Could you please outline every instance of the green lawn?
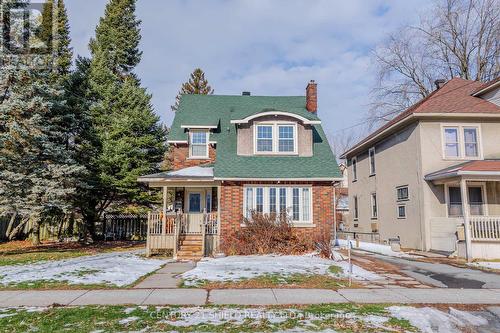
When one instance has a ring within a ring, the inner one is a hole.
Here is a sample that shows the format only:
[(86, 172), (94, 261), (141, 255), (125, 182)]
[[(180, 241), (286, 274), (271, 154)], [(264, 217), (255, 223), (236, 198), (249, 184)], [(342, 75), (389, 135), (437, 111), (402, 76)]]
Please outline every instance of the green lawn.
[[(23, 309), (14, 309), (0, 310), (0, 331), (9, 333), (33, 331), (40, 332), (96, 332), (136, 331), (154, 332), (163, 331), (192, 332), (252, 332), (256, 331), (269, 332), (293, 329), (307, 328), (312, 331), (331, 329), (342, 332), (378, 332), (411, 331), (415, 329), (405, 320), (399, 320), (391, 317), (385, 310), (385, 305), (327, 304), (301, 307), (290, 309), (274, 307), (263, 308), (237, 307), (217, 307), (213, 306), (190, 308), (168, 307), (151, 307), (99, 306), (75, 307), (59, 307), (38, 311)], [(385, 322), (382, 327), (378, 327), (363, 319), (367, 315), (385, 317)], [(236, 316), (231, 318), (227, 317), (228, 313), (239, 314), (248, 313), (254, 311), (265, 316), (255, 317), (248, 315), (241, 317)]]

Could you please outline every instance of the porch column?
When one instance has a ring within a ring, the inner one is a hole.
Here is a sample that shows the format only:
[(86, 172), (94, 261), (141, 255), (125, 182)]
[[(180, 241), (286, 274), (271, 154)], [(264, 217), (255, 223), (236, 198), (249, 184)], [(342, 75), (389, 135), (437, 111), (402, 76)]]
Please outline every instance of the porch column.
[(468, 262), (472, 262), (472, 246), (471, 241), (470, 218), (470, 211), (469, 200), (468, 196), (467, 183), (466, 179), (462, 178), (460, 182), (461, 195), (462, 199), (462, 207), (464, 222), (466, 249), (466, 258)]
[(163, 213), (162, 234), (165, 235), (166, 233), (166, 225), (167, 219), (166, 215), (167, 211), (168, 191), (168, 187), (164, 185), (163, 190), (163, 200), (162, 215)]

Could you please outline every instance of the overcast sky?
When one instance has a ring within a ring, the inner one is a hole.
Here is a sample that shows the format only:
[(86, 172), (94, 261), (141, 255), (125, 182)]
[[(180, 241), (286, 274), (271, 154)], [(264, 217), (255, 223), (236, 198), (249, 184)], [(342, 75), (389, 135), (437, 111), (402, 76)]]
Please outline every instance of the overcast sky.
[[(325, 131), (330, 135), (361, 122), (366, 114), (370, 91), (374, 83), (375, 75), (369, 52), (383, 40), (388, 32), (395, 31), (404, 24), (418, 21), (418, 13), (429, 0), (229, 0), (137, 0), (137, 15), (142, 21), (142, 39), (140, 47), (143, 52), (142, 61), (136, 71), (152, 95), (155, 110), (166, 124), (170, 125), (174, 115), (170, 108), (181, 85), (195, 67), (202, 67), (216, 94), (238, 95), (243, 91), (251, 91), (252, 95), (304, 95), (307, 82), (313, 78), (318, 84), (319, 115), (322, 119)], [(88, 41), (92, 37), (99, 18), (104, 12), (106, 0), (66, 0), (70, 22), (73, 47), (76, 54), (88, 55)]]

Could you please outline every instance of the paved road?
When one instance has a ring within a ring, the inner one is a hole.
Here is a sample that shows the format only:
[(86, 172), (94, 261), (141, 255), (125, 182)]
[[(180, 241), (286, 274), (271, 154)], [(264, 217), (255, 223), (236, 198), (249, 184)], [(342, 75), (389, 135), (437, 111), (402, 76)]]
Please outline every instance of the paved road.
[(431, 263), (415, 261), (406, 259), (375, 254), (368, 256), (398, 266), (401, 270), (401, 272), (423, 283), (437, 287), (444, 288), (489, 289), (496, 289), (500, 288), (500, 274), (495, 273), (491, 273), (473, 269), (462, 268), (440, 263)]

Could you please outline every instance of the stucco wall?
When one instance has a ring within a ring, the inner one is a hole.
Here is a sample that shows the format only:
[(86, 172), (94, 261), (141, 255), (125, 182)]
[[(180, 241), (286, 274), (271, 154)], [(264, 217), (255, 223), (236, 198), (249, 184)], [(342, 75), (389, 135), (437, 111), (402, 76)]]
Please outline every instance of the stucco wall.
[(254, 155), (254, 127), (256, 122), (273, 121), (281, 121), (293, 123), (297, 123), (297, 130), (298, 134), (297, 138), (298, 152), (298, 156), (312, 156), (313, 152), (312, 146), (313, 138), (312, 127), (309, 125), (305, 125), (293, 118), (284, 116), (263, 116), (255, 119), (247, 124), (242, 124), (238, 125), (237, 138), (237, 151), (238, 155)]
[[(377, 222), (381, 240), (400, 237), (405, 247), (420, 248), (422, 243), (422, 232), (420, 224), (421, 217), (419, 188), (421, 179), (418, 143), (419, 139), (419, 131), (418, 126), (414, 124), (387, 138), (375, 146), (376, 175), (369, 176), (369, 167), (368, 150), (357, 156), (357, 181), (352, 182), (353, 178), (351, 161), (349, 161), (349, 177), (350, 181), (349, 188), (349, 202), (351, 209), (351, 217), (353, 216), (354, 194), (358, 197), (359, 216), (358, 221), (351, 221), (351, 226), (357, 223), (359, 228), (352, 228), (353, 231), (371, 232), (371, 222)], [(397, 203), (396, 187), (408, 184), (409, 190), (409, 200), (401, 203), (406, 205), (406, 219), (398, 219), (397, 214)], [(371, 219), (371, 192), (377, 192), (378, 210), (378, 219)]]

